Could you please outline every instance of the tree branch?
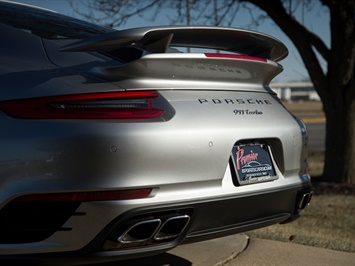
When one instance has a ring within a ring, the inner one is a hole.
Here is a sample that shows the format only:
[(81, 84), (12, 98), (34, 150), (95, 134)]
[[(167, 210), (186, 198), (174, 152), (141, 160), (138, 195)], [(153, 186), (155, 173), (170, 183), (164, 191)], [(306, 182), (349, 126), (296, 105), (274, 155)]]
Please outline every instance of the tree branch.
[[(74, 0), (70, 0), (69, 3), (73, 10), (78, 14), (87, 20), (92, 21), (96, 23), (101, 24), (106, 21), (109, 21), (108, 26), (112, 27), (117, 27), (122, 25), (129, 19), (133, 17), (141, 14), (147, 11), (152, 9), (157, 6), (161, 6), (164, 0), (148, 0), (144, 1), (136, 0), (128, 0), (124, 1), (120, 0), (102, 1), (82, 1), (81, 3), (85, 8), (89, 12), (84, 12), (79, 9)], [(93, 11), (98, 11), (97, 13), (103, 14), (106, 16), (99, 17), (95, 17)]]
[(332, 77), (331, 81), (335, 84), (345, 85), (354, 78), (355, 50), (355, 1), (346, 1), (341, 5), (328, 0), (322, 0), (323, 4), (329, 7), (331, 11), (331, 43), (332, 47), (331, 60), (330, 73)]
[(319, 37), (319, 36), (310, 31), (297, 21), (294, 21), (299, 24), (299, 27), (303, 27), (306, 34), (307, 34), (307, 38), (309, 41), (315, 48), (319, 53), (327, 62), (329, 61), (330, 51), (328, 47), (325, 44)]
[(322, 99), (326, 98), (327, 82), (326, 76), (323, 71), (316, 55), (312, 48), (313, 47), (320, 50), (320, 54), (324, 57), (329, 59), (329, 50), (320, 39), (314, 34), (310, 34), (309, 30), (307, 29), (293, 17), (289, 15), (280, 0), (272, 0), (268, 1), (262, 0), (240, 0), (243, 2), (250, 2), (267, 13), (268, 15), (293, 42), (297, 48), (307, 69), (317, 91)]

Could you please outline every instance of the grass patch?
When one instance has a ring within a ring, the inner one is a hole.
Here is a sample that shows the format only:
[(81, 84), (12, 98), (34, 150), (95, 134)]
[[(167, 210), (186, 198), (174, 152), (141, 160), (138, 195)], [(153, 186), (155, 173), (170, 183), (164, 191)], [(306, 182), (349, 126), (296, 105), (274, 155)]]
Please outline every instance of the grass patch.
[(252, 237), (288, 242), (292, 242), (305, 245), (355, 253), (355, 185), (330, 183), (322, 182), (322, 173), (324, 162), (324, 154), (321, 152), (310, 152), (309, 156), (310, 172), (312, 179), (314, 194), (310, 205), (303, 212), (301, 217), (295, 221), (287, 224), (279, 224), (248, 232), (247, 234)]
[(279, 224), (256, 230), (246, 233), (252, 237), (288, 242), (291, 241), (295, 243), (324, 248), (348, 252), (355, 252), (355, 195), (314, 195), (311, 204), (303, 212), (302, 216), (296, 221), (286, 224)]
[(323, 174), (324, 162), (324, 152), (320, 151), (309, 151), (308, 154), (308, 162), (309, 164), (308, 173), (313, 177), (321, 176)]

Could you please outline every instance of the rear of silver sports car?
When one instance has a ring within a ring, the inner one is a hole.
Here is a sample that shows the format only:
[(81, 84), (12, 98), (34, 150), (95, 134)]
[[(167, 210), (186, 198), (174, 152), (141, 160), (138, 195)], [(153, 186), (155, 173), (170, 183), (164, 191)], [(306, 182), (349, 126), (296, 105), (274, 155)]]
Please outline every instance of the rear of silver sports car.
[[(51, 40), (31, 35), (26, 32), (17, 33), (29, 40), (27, 56), (25, 47), (16, 60), (11, 57), (2, 80), (10, 87), (0, 102), (1, 145), (0, 176), (0, 257), (7, 259), (51, 259), (59, 257), (83, 262), (122, 259), (164, 252), (180, 244), (243, 232), (277, 223), (286, 223), (298, 218), (311, 199), (310, 178), (307, 172), (307, 132), (304, 124), (286, 110), (268, 86), (270, 80), (283, 70), (277, 62), (287, 55), (287, 50), (280, 42), (263, 34), (227, 28), (189, 27), (161, 27), (120, 31), (82, 40)], [(171, 47), (181, 46), (218, 49), (228, 51), (216, 53), (181, 53)], [(7, 26), (1, 26), (8, 31), (16, 31)], [(39, 54), (33, 62), (33, 54)]]

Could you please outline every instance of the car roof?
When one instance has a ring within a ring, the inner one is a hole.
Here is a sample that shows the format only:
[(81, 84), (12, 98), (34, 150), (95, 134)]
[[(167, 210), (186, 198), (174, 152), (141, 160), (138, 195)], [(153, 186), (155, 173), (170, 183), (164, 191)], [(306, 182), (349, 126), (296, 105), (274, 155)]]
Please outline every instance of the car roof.
[(0, 22), (14, 27), (28, 31), (38, 36), (51, 39), (56, 38), (66, 38), (79, 39), (91, 37), (100, 34), (114, 31), (113, 29), (107, 28), (57, 13), (53, 11), (25, 4), (16, 3), (7, 1), (0, 1)]

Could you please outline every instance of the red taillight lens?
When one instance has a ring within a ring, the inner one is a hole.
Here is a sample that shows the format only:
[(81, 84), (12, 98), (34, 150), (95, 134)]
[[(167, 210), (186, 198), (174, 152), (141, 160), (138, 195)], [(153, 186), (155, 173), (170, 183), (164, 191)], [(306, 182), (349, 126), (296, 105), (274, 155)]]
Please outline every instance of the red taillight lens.
[(80, 202), (103, 201), (126, 200), (133, 199), (140, 199), (154, 196), (152, 194), (153, 188), (147, 188), (145, 189), (140, 189), (109, 191), (79, 192), (59, 193), (34, 194), (21, 196), (15, 199), (14, 202)]
[(125, 91), (123, 92), (110, 92), (83, 94), (56, 96), (15, 100), (0, 102), (0, 109), (10, 115), (17, 118), (40, 119), (149, 119), (158, 117), (162, 115), (165, 111), (153, 107), (153, 99), (159, 96), (157, 93), (152, 91), (135, 91), (129, 92)]

